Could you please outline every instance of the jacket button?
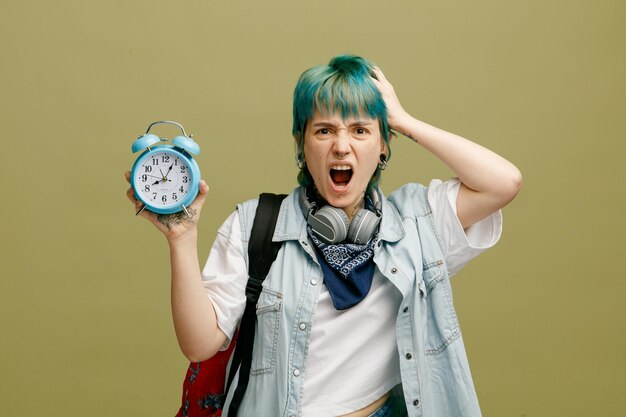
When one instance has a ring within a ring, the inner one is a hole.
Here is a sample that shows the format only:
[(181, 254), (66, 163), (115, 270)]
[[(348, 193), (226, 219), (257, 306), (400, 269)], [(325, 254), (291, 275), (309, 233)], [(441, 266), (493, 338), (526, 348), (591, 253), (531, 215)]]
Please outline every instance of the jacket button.
[(404, 313), (407, 313), (409, 311), (409, 307), (407, 305), (403, 310)]
[(407, 353), (405, 356), (407, 360), (408, 360), (412, 359), (412, 355), (411, 353)]
[(382, 241), (378, 241), (377, 246), (380, 247), (382, 246)]
[(415, 399), (413, 402), (413, 405), (417, 407), (418, 406), (420, 405), (420, 401), (419, 399)]
[(317, 280), (315, 279), (311, 279), (310, 282), (310, 284), (314, 286), (317, 285)]
[(293, 375), (297, 377), (300, 375), (300, 371), (298, 369), (294, 369), (293, 371)]
[(306, 328), (306, 324), (304, 323), (300, 323), (299, 325), (299, 329), (301, 330), (305, 330)]
[(398, 269), (397, 271), (397, 267), (396, 269), (395, 267), (391, 269), (391, 273), (393, 274), (397, 273)]

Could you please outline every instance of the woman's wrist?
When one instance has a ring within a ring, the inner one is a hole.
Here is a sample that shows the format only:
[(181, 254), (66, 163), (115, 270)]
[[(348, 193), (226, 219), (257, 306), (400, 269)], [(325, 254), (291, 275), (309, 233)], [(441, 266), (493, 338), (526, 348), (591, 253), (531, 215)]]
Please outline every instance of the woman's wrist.
[(170, 234), (166, 235), (169, 246), (173, 249), (177, 247), (192, 245), (197, 245), (197, 227), (193, 227), (181, 233)]
[(404, 111), (392, 119), (390, 117), (389, 124), (391, 129), (403, 135), (408, 137), (414, 141), (418, 142), (415, 137), (415, 133), (413, 132), (416, 119), (412, 117), (409, 113)]

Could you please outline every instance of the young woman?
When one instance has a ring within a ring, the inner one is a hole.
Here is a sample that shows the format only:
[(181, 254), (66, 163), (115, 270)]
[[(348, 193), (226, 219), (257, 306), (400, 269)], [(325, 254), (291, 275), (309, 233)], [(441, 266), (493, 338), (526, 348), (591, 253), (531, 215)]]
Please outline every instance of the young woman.
[[(403, 109), (392, 87), (381, 71), (367, 60), (354, 56), (339, 56), (302, 74), (295, 88), (293, 113), (299, 186), (283, 201), (273, 239), (283, 245), (268, 275), (257, 305), (257, 325), (249, 384), (239, 410), (238, 416), (388, 416), (392, 415), (466, 417), (481, 415), (451, 297), (449, 277), (459, 271), (468, 261), (496, 243), (501, 234), (501, 209), (518, 194), (522, 176), (514, 165), (478, 144), (415, 119)], [(172, 269), (172, 309), (177, 337), (183, 353), (193, 362), (202, 361), (228, 346), (243, 313), (247, 278), (247, 245), (258, 200), (245, 202), (222, 224), (203, 271), (197, 257), (197, 223), (209, 189), (203, 181), (197, 198), (190, 208), (191, 217), (159, 216), (144, 210), (141, 214), (165, 234), (169, 244)], [(447, 181), (432, 180), (428, 187), (410, 182), (385, 197), (376, 185), (389, 159), (392, 132), (401, 133), (443, 161), (457, 176)], [(223, 416), (228, 413), (232, 392), (227, 396)], [(129, 200), (140, 206), (129, 189)]]

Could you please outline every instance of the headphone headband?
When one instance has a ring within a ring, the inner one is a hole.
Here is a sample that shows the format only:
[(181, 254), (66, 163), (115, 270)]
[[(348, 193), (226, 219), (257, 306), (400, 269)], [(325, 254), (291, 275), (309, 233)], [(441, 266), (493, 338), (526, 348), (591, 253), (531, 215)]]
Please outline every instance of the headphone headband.
[(310, 225), (314, 233), (324, 242), (330, 244), (334, 244), (342, 242), (347, 239), (350, 242), (358, 244), (364, 244), (368, 242), (377, 230), (382, 216), (382, 203), (378, 190), (374, 189), (368, 194), (374, 206), (374, 211), (363, 208), (358, 211), (350, 221), (345, 213), (342, 209), (327, 205), (318, 208), (315, 201), (311, 202), (307, 195), (308, 189), (301, 186), (299, 198), (301, 208), (308, 225)]

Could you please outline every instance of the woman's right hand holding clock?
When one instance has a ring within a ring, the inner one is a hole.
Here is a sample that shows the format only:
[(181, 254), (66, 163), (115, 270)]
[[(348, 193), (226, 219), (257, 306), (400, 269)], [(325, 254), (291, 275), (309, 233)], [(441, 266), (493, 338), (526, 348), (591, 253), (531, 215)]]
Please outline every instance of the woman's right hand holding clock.
[[(197, 197), (187, 208), (188, 215), (184, 211), (172, 214), (157, 214), (147, 210), (143, 210), (138, 214), (147, 219), (160, 231), (165, 235), (170, 244), (175, 243), (179, 240), (189, 238), (196, 238), (196, 227), (200, 217), (200, 213), (207, 196), (209, 188), (205, 181), (201, 180)], [(128, 188), (126, 194), (128, 198), (134, 205), (136, 213), (143, 208), (143, 204), (136, 199), (132, 188)], [(126, 181), (130, 183), (130, 171), (126, 171), (125, 174)]]

